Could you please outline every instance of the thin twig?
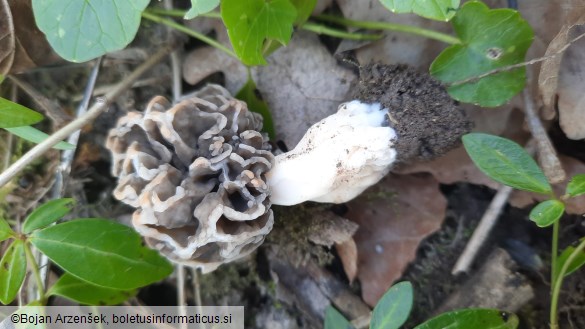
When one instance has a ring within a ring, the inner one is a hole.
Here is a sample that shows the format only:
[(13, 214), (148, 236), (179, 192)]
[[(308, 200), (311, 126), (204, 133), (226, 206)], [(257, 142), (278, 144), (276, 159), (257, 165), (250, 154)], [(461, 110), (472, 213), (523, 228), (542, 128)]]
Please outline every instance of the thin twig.
[(451, 272), (454, 275), (465, 272), (468, 272), (477, 254), (487, 239), (509, 197), (514, 188), (506, 186), (501, 186), (485, 212), (473, 234)]
[(448, 84), (448, 86), (456, 86), (476, 81), (486, 77), (492, 75), (506, 71), (524, 67), (530, 65), (536, 64), (543, 61), (551, 59), (561, 54), (567, 50), (573, 43), (584, 37), (585, 37), (585, 32), (576, 37), (570, 41), (557, 52), (550, 55), (534, 59), (524, 62), (495, 69), (476, 76), (453, 82)]
[[(461, 273), (468, 272), (477, 254), (487, 239), (492, 229), (495, 225), (500, 214), (507, 202), (513, 189), (513, 188), (506, 186), (501, 186), (489, 205), (461, 255), (460, 256), (457, 261), (451, 272), (454, 275)], [(525, 148), (529, 154), (533, 154), (535, 150), (534, 140), (530, 140), (527, 144)]]
[(197, 268), (196, 267), (192, 267), (192, 271), (193, 279), (192, 277), (193, 283), (193, 292), (195, 297), (195, 301), (197, 306), (203, 306), (201, 295), (201, 290), (199, 278), (199, 273)]
[(539, 162), (547, 178), (551, 184), (556, 184), (566, 180), (566, 174), (558, 157), (555, 149), (537, 113), (536, 112), (534, 102), (528, 89), (525, 89), (523, 93), (525, 108), (526, 121), (530, 131), (536, 143)]
[[(177, 49), (170, 54), (172, 73), (172, 83), (173, 99), (173, 103), (177, 101), (181, 97), (182, 93), (181, 72), (181, 63), (179, 60), (179, 54)], [(169, 10), (173, 9), (172, 1), (168, 0), (165, 0), (163, 4), (165, 9)], [(167, 32), (170, 38), (174, 38), (173, 29), (169, 26), (167, 26)]]
[(161, 49), (129, 75), (113, 89), (102, 98), (97, 101), (94, 104), (85, 115), (76, 119), (54, 133), (45, 140), (34, 147), (13, 164), (5, 171), (0, 174), (0, 187), (7, 183), (29, 164), (49, 150), (53, 146), (84, 126), (92, 121), (107, 109), (118, 96), (132, 85), (140, 76), (159, 62), (176, 47), (169, 45)]

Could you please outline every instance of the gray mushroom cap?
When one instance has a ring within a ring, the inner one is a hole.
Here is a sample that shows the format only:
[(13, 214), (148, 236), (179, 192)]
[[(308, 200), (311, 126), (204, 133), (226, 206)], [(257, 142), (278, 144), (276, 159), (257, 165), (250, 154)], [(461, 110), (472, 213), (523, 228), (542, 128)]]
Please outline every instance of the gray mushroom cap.
[(262, 126), (261, 116), (248, 110), (246, 103), (235, 99), (222, 86), (210, 85), (197, 92), (193, 97), (173, 106), (165, 98), (158, 96), (149, 103), (145, 112), (130, 112), (119, 120), (116, 127), (110, 131), (106, 145), (113, 153), (113, 174), (120, 179), (113, 195), (121, 201), (137, 208), (133, 215), (133, 224), (151, 246), (159, 250), (173, 261), (199, 267), (205, 272), (212, 271), (220, 265), (247, 255), (260, 245), (273, 226), (273, 215), (269, 198), (270, 191), (264, 176), (272, 168), (274, 161), (266, 136), (260, 133)]

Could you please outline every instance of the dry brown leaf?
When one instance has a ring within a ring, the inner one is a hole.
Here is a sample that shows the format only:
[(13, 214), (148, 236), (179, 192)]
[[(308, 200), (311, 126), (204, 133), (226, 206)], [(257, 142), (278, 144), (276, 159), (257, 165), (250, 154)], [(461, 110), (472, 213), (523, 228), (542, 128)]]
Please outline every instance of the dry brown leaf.
[[(548, 111), (552, 111), (555, 96), (557, 89), (559, 71), (563, 57), (562, 55), (558, 55), (546, 60), (542, 63), (538, 81), (540, 93), (545, 106), (546, 106)], [(569, 41), (569, 35), (572, 29), (577, 25), (581, 25), (585, 23), (585, 12), (580, 10), (568, 16), (566, 24), (564, 24), (558, 33), (549, 44), (545, 53), (545, 57), (557, 54), (565, 47)]]
[(268, 58), (268, 65), (257, 69), (257, 85), (269, 107), (273, 117), (275, 129), (278, 139), (282, 139), (289, 148), (293, 148), (302, 137), (311, 125), (337, 111), (339, 104), (347, 100), (351, 85), (356, 79), (356, 75), (351, 71), (340, 66), (335, 59), (321, 43), (315, 34), (302, 31), (296, 31), (287, 47), (281, 48)]
[(345, 272), (349, 280), (350, 284), (354, 281), (357, 275), (358, 265), (358, 255), (357, 246), (354, 239), (352, 238), (344, 242), (335, 245), (337, 253), (340, 258)]
[(444, 219), (447, 202), (439, 190), (439, 183), (431, 175), (396, 175), (390, 174), (378, 184), (368, 190), (359, 197), (348, 203), (349, 211), (345, 216), (361, 225), (354, 237), (358, 250), (358, 277), (361, 283), (363, 300), (373, 307), (379, 299), (395, 280), (399, 278), (408, 264), (415, 259), (417, 249), (421, 240), (439, 229)]
[(336, 244), (340, 244), (350, 240), (358, 229), (358, 225), (351, 221), (342, 217), (336, 215), (330, 211), (323, 211), (310, 218), (309, 225), (309, 233), (307, 238), (312, 242), (319, 245), (330, 247)]
[(9, 71), (12, 65), (14, 59), (15, 45), (14, 28), (12, 22), (12, 17), (10, 9), (7, 0), (0, 0), (0, 75), (6, 75)]
[(33, 14), (30, 0), (0, 0), (0, 74), (13, 73), (18, 73), (30, 68), (41, 66), (57, 61), (60, 58), (53, 52), (44, 35), (36, 26)]

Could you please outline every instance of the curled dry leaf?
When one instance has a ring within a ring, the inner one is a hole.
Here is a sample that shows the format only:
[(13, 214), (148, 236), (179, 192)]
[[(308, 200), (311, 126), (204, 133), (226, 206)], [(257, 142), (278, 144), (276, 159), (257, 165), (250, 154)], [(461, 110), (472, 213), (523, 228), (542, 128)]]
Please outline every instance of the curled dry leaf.
[(357, 246), (355, 240), (352, 238), (342, 243), (339, 243), (335, 245), (337, 252), (340, 258), (345, 272), (350, 283), (354, 281), (357, 275), (358, 265), (358, 255)]
[(14, 58), (15, 44), (14, 28), (12, 20), (12, 16), (7, 0), (0, 0), (0, 75), (6, 75), (12, 66)]
[(568, 46), (570, 36), (572, 31), (575, 26), (585, 24), (585, 7), (573, 13), (567, 17), (567, 22), (561, 29), (548, 46), (544, 56), (553, 56), (542, 63), (538, 79), (539, 90), (545, 107), (544, 117), (551, 118), (554, 116), (554, 110), (553, 108), (559, 82), (559, 78), (563, 57), (569, 57), (569, 54), (559, 54), (562, 49)]
[(47, 64), (56, 61), (59, 57), (53, 52), (44, 35), (36, 26), (33, 14), (30, 0), (0, 0), (0, 75), (11, 73), (18, 73), (30, 68)]
[(360, 227), (354, 237), (358, 251), (358, 277), (361, 283), (363, 300), (373, 307), (379, 299), (395, 280), (399, 278), (409, 263), (415, 259), (418, 246), (423, 239), (440, 228), (445, 216), (447, 201), (440, 191), (438, 182), (429, 175), (389, 175), (378, 184), (366, 191), (359, 197), (348, 203), (349, 211), (346, 217), (358, 223)]

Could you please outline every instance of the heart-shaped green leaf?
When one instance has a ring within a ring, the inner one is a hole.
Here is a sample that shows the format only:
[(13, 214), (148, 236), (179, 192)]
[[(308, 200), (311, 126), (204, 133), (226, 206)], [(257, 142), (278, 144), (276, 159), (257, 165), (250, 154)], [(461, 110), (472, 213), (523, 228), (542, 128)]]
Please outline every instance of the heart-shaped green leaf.
[(324, 325), (324, 329), (353, 329), (349, 321), (338, 311), (331, 305), (327, 307), (325, 316)]
[[(462, 81), (491, 71), (522, 62), (533, 39), (533, 31), (529, 24), (521, 17), (517, 11), (510, 9), (489, 9), (484, 3), (472, 1), (464, 4), (452, 21), (452, 25), (462, 44), (453, 45), (444, 50), (434, 61), (431, 66), (430, 71), (433, 77), (447, 83)], [(524, 88), (526, 78), (524, 67), (511, 70), (507, 70), (487, 76), (478, 80), (448, 87), (449, 94), (454, 98), (461, 101), (488, 107), (494, 107), (505, 103)]]
[(55, 295), (67, 298), (83, 304), (92, 305), (117, 305), (136, 295), (137, 290), (125, 291), (97, 286), (77, 278), (70, 274), (66, 273), (48, 290), (48, 295)]
[[(23, 127), (4, 128), (9, 132), (19, 137), (34, 143), (40, 143), (50, 136), (34, 127), (28, 126), (21, 126)], [(71, 150), (75, 149), (75, 146), (69, 143), (63, 141), (56, 144), (53, 148), (61, 150)]]
[(33, 124), (38, 122), (42, 120), (43, 116), (39, 113), (36, 112), (21, 105), (0, 97), (0, 128), (6, 128), (24, 126)]
[(142, 12), (151, 0), (101, 0), (97, 1), (63, 0), (32, 0), (33, 11), (38, 28), (44, 33), (54, 50), (65, 59), (74, 62), (84, 62), (100, 56), (108, 52), (121, 49), (128, 45), (134, 38), (139, 26)]
[(579, 174), (574, 176), (568, 184), (566, 193), (572, 197), (575, 197), (580, 195), (585, 194), (585, 174)]
[(68, 198), (58, 199), (49, 201), (37, 208), (25, 219), (22, 230), (23, 233), (27, 234), (33, 231), (47, 226), (57, 221), (70, 212), (75, 204), (75, 200)]
[(371, 329), (399, 329), (409, 317), (413, 302), (413, 290), (410, 282), (401, 282), (392, 286), (382, 297), (373, 310), (370, 326)]
[(10, 245), (0, 260), (0, 302), (4, 304), (8, 304), (12, 302), (16, 296), (24, 280), (26, 272), (26, 259), (24, 245), (24, 241), (20, 240), (15, 240)]
[(35, 231), (30, 237), (31, 243), (58, 265), (71, 274), (81, 279), (100, 286), (123, 290), (134, 289), (161, 280), (172, 272), (173, 268), (170, 263), (160, 256), (157, 252), (142, 245), (141, 237), (133, 229), (107, 219), (90, 218), (92, 219), (77, 219)]
[(191, 8), (187, 12), (184, 17), (184, 19), (189, 20), (194, 18), (202, 14), (208, 13), (216, 8), (219, 4), (221, 0), (191, 0)]
[(464, 309), (455, 311), (444, 313), (414, 328), (417, 329), (475, 329), (517, 329), (519, 322), (518, 317), (514, 314), (503, 311), (488, 309)]
[(552, 189), (544, 174), (537, 164), (521, 146), (514, 142), (504, 138), (487, 134), (479, 133), (471, 133), (463, 136), (462, 138), (465, 149), (477, 167), (484, 173), (492, 179), (501, 183), (519, 189), (544, 194), (548, 194), (552, 193)]
[(242, 62), (247, 65), (265, 65), (266, 61), (263, 55), (266, 42), (274, 40), (285, 46), (290, 40), (294, 23), (297, 17), (297, 13), (295, 7), (291, 4), (289, 0), (223, 0), (221, 3), (221, 13), (224, 23), (227, 28), (229, 37), (235, 52)]
[(445, 21), (449, 21), (455, 14), (459, 6), (460, 0), (379, 0), (389, 10), (396, 13), (414, 13), (420, 16), (431, 19)]
[(528, 217), (533, 221), (540, 227), (546, 227), (551, 225), (558, 221), (563, 214), (565, 209), (565, 205), (561, 202), (557, 200), (547, 200), (540, 203), (532, 209)]

